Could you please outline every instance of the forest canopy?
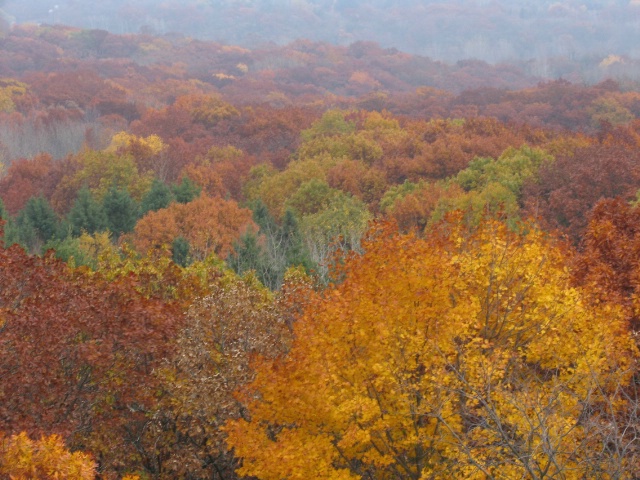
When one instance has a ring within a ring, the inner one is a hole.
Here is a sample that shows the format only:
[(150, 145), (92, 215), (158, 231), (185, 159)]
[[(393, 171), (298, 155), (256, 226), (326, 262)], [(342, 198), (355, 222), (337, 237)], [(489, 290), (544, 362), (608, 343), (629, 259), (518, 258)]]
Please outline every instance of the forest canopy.
[[(493, 478), (634, 479), (640, 476), (639, 330), (640, 326), (640, 93), (631, 58), (622, 72), (612, 63), (586, 65), (568, 57), (562, 66), (573, 80), (595, 67), (593, 82), (547, 79), (520, 65), (464, 60), (452, 65), (363, 41), (340, 45), (308, 40), (248, 47), (177, 35), (135, 34), (63, 26), (56, 22), (7, 26), (0, 40), (0, 474), (8, 478), (191, 479), (400, 479)], [(336, 16), (365, 8), (361, 2), (332, 2)], [(238, 21), (253, 18), (261, 2), (243, 2)], [(603, 8), (593, 1), (585, 8), (619, 15), (632, 5)], [(231, 8), (224, 2), (200, 2), (195, 12)], [(542, 13), (523, 7), (517, 15), (524, 21)], [(392, 15), (403, 14), (398, 2), (386, 2)], [(548, 5), (545, 15), (563, 16)]]

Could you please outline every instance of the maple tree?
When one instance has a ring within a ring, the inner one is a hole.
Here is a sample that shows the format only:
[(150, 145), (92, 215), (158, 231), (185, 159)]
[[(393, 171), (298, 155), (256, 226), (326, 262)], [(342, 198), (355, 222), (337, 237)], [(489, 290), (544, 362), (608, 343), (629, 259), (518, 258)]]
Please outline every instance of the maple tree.
[[(348, 262), (345, 281), (311, 304), (294, 325), (294, 342), (287, 357), (256, 362), (256, 379), (239, 397), (248, 403), (250, 418), (227, 422), (228, 443), (244, 461), (237, 472), (265, 479), (293, 478), (545, 478), (549, 475), (566, 478), (597, 477), (617, 455), (607, 449), (608, 438), (589, 428), (585, 416), (602, 401), (615, 410), (624, 406), (612, 400), (617, 386), (630, 383), (637, 352), (619, 309), (610, 305), (592, 306), (581, 291), (571, 287), (564, 250), (532, 225), (525, 236), (509, 231), (504, 224), (487, 219), (474, 231), (465, 230), (458, 219), (451, 219), (424, 239), (396, 235), (389, 229), (378, 230), (364, 247), (366, 253)], [(637, 465), (630, 460), (621, 471), (630, 476)]]
[(51, 256), (31, 257), (17, 246), (0, 250), (0, 275), (3, 287), (0, 293), (0, 306), (2, 313), (2, 337), (0, 341), (0, 370), (4, 379), (0, 387), (0, 429), (10, 435), (24, 431), (31, 437), (45, 431), (61, 435), (69, 447), (92, 451), (101, 472), (115, 472), (122, 468), (123, 462), (144, 463), (145, 452), (135, 443), (146, 425), (146, 415), (156, 402), (158, 381), (152, 372), (171, 351), (171, 343), (181, 322), (176, 305), (143, 296), (136, 291), (135, 280), (131, 275), (107, 280), (100, 274), (90, 274), (84, 270), (73, 271)]

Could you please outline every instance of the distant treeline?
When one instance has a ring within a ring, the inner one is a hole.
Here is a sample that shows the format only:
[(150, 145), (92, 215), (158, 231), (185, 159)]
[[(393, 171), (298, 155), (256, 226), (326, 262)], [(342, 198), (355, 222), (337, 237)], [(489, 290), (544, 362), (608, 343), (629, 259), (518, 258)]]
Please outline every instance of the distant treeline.
[(157, 2), (152, 0), (87, 2), (75, 0), (36, 0), (28, 2), (5, 1), (4, 9), (11, 22), (45, 24), (64, 24), (119, 33), (180, 33), (201, 39), (218, 41), (252, 48), (271, 43), (283, 45), (302, 38), (345, 45), (358, 41), (373, 40), (388, 48), (394, 48), (451, 63), (464, 59), (474, 58), (493, 63), (508, 61), (525, 63), (533, 74), (549, 77), (565, 77), (578, 67), (589, 81), (598, 81), (603, 75), (596, 72), (584, 72), (586, 65), (596, 65), (611, 55), (629, 58), (638, 58), (640, 41), (639, 15), (640, 5), (634, 0), (564, 2), (521, 0), (492, 2), (464, 0), (449, 1), (323, 0), (272, 1), (268, 0), (198, 0)]

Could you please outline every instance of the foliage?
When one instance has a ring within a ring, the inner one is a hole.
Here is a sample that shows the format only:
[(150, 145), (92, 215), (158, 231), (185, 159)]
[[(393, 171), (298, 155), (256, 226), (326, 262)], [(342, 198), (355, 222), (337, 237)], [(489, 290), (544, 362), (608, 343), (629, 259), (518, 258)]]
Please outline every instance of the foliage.
[(527, 212), (540, 217), (546, 228), (559, 228), (568, 234), (572, 241), (577, 244), (586, 227), (589, 212), (600, 199), (620, 197), (631, 200), (640, 186), (640, 162), (635, 142), (630, 145), (626, 144), (625, 132), (618, 132), (621, 136), (612, 138), (605, 143), (577, 149), (573, 155), (558, 157), (555, 162), (544, 166), (540, 169), (538, 181), (531, 181), (525, 186), (523, 199)]
[(230, 104), (225, 102), (219, 97), (211, 95), (185, 95), (176, 99), (175, 106), (189, 111), (194, 121), (202, 124), (206, 127), (213, 127), (220, 121), (231, 118), (239, 113), (236, 108)]
[(624, 306), (633, 328), (636, 329), (640, 316), (640, 273), (636, 259), (640, 253), (640, 209), (636, 206), (632, 206), (620, 199), (606, 199), (597, 203), (590, 216), (588, 225), (583, 240), (580, 253), (575, 260), (574, 278), (577, 283), (592, 288), (594, 297), (601, 301), (613, 301)]
[(262, 283), (273, 290), (281, 288), (287, 269), (291, 267), (301, 267), (309, 273), (314, 267), (304, 243), (297, 218), (291, 210), (287, 210), (281, 223), (277, 223), (263, 203), (259, 202), (254, 205), (253, 212), (253, 219), (259, 228), (259, 235), (249, 230), (244, 234), (235, 246), (233, 255), (228, 258), (228, 263), (239, 274), (253, 270)]
[[(259, 478), (539, 478), (639, 478), (640, 392), (629, 376), (638, 374), (629, 335), (639, 338), (638, 207), (631, 205), (640, 190), (640, 94), (633, 78), (640, 62), (620, 55), (580, 59), (570, 56), (515, 66), (464, 61), (449, 65), (360, 41), (346, 47), (302, 40), (252, 50), (179, 36), (126, 35), (54, 25), (8, 25), (0, 21), (0, 193), (5, 244), (24, 246), (0, 250), (0, 428), (10, 436), (58, 433), (70, 451), (90, 451), (102, 478), (236, 478), (242, 452), (247, 472), (264, 460)], [(233, 28), (260, 14), (263, 28), (277, 12), (276, 2), (245, 2), (242, 9), (227, 8), (232, 2), (197, 0), (187, 9), (189, 22), (209, 33)], [(323, 21), (331, 32), (341, 15), (377, 9), (376, 2), (323, 1), (294, 2), (302, 20)], [(439, 19), (456, 17), (459, 33), (479, 37), (453, 47), (478, 53), (486, 42), (460, 21), (456, 6), (418, 6), (410, 12), (426, 31), (437, 31)], [(535, 216), (544, 229), (566, 232), (579, 251), (559, 244), (525, 219)], [(592, 6), (567, 16), (554, 4), (548, 8), (556, 23), (593, 14)], [(182, 16), (169, 1), (157, 6), (164, 24)], [(150, 13), (128, 4), (120, 13), (135, 24)], [(208, 13), (224, 18), (226, 10), (238, 13), (233, 23), (204, 24)], [(232, 420), (235, 451), (226, 451), (224, 420)], [(608, 6), (599, 17), (615, 18), (632, 6)], [(367, 235), (372, 220), (388, 220), (398, 227), (377, 227)], [(526, 24), (535, 15), (530, 7), (515, 12)], [(96, 18), (111, 2), (91, 4)], [(79, 10), (55, 8), (52, 18)], [(408, 12), (397, 1), (389, 12)], [(564, 79), (539, 82), (546, 73)], [(608, 75), (625, 80), (595, 82)]]
[[(260, 198), (267, 207), (273, 216), (277, 219), (281, 219), (284, 214), (286, 201), (300, 189), (302, 185), (310, 181), (314, 180), (324, 181), (326, 174), (326, 168), (322, 160), (316, 159), (312, 160), (304, 160), (291, 162), (284, 171), (271, 175), (263, 175), (259, 182), (259, 186), (253, 200)], [(260, 173), (255, 172), (257, 176)]]
[(66, 176), (61, 182), (57, 190), (59, 201), (63, 201), (62, 197), (69, 191), (77, 192), (83, 187), (87, 188), (101, 201), (114, 189), (126, 191), (133, 198), (140, 201), (151, 186), (153, 177), (151, 173), (140, 173), (133, 155), (126, 153), (121, 155), (109, 150), (105, 151), (85, 150), (74, 158), (76, 170), (74, 174)]
[(543, 165), (548, 164), (553, 160), (545, 152), (539, 149), (534, 149), (524, 146), (519, 149), (510, 147), (495, 160), (488, 158), (477, 158), (470, 163), (468, 168), (458, 173), (454, 180), (467, 191), (474, 190), (481, 190), (491, 184), (496, 183), (506, 187), (518, 201), (524, 182), (536, 176), (538, 169)]
[(326, 208), (315, 213), (304, 216), (301, 220), (301, 232), (312, 261), (318, 265), (318, 273), (323, 282), (327, 282), (329, 278), (329, 271), (337, 253), (344, 255), (351, 251), (360, 251), (360, 240), (368, 228), (369, 222), (372, 218), (365, 205), (358, 199), (339, 192), (330, 199)]
[(149, 212), (156, 211), (160, 209), (167, 208), (174, 199), (174, 196), (169, 186), (157, 179), (154, 179), (152, 184), (148, 192), (142, 199), (140, 207), (140, 213), (142, 217)]
[(188, 241), (182, 237), (176, 237), (172, 243), (171, 248), (172, 258), (173, 262), (182, 267), (186, 267), (190, 263), (189, 252), (190, 247)]
[[(166, 419), (171, 422), (171, 430), (163, 432), (161, 420), (157, 425), (159, 437), (174, 443), (167, 445), (167, 479), (195, 475), (199, 478), (234, 478), (233, 471), (237, 464), (231, 453), (227, 452), (221, 427), (227, 419), (246, 417), (246, 408), (233, 395), (234, 391), (250, 382), (254, 376), (250, 361), (257, 354), (271, 359), (285, 352), (291, 340), (291, 332), (279, 304), (268, 291), (248, 275), (244, 279), (224, 277), (215, 283), (210, 293), (193, 303), (188, 312), (185, 328), (178, 338), (178, 352), (166, 371), (168, 395), (163, 404), (167, 410)], [(178, 435), (173, 434), (174, 428)]]
[(587, 429), (589, 409), (603, 402), (615, 411), (620, 408), (613, 395), (618, 385), (628, 384), (636, 351), (618, 309), (607, 305), (593, 306), (569, 282), (563, 250), (533, 226), (525, 237), (510, 232), (504, 225), (488, 219), (472, 234), (452, 221), (421, 240), (380, 229), (365, 246), (365, 254), (348, 262), (344, 282), (310, 305), (294, 326), (294, 342), (288, 357), (256, 363), (257, 377), (240, 398), (249, 403), (250, 418), (227, 422), (228, 443), (243, 460), (239, 473), (266, 479), (287, 478), (543, 478), (551, 474), (568, 478), (596, 477), (618, 465), (620, 474), (633, 477), (634, 463), (625, 463), (608, 450), (606, 432)]
[(102, 206), (104, 210), (106, 218), (106, 224), (109, 230), (117, 237), (125, 233), (132, 232), (138, 219), (138, 205), (134, 199), (129, 195), (127, 191), (112, 187), (104, 197)]
[(95, 476), (95, 463), (89, 455), (79, 452), (72, 453), (67, 450), (61, 437), (57, 435), (52, 435), (48, 437), (43, 437), (37, 441), (31, 440), (24, 431), (9, 438), (0, 438), (0, 474), (6, 478), (17, 479), (31, 479), (52, 480), (56, 479), (79, 480), (93, 480)]
[(53, 159), (49, 155), (43, 154), (30, 159), (16, 159), (10, 164), (0, 179), (0, 193), (8, 212), (12, 215), (16, 215), (19, 211), (23, 209), (27, 202), (31, 197), (44, 196), (48, 198), (55, 187), (56, 177)]
[(78, 192), (78, 196), (68, 215), (68, 219), (72, 229), (73, 236), (79, 236), (84, 232), (91, 234), (102, 231), (107, 230), (107, 217), (102, 205), (96, 201), (90, 191), (86, 188), (83, 188)]
[(355, 123), (346, 119), (346, 112), (338, 110), (328, 110), (323, 114), (321, 118), (308, 129), (300, 133), (304, 141), (308, 141), (320, 137), (329, 137), (351, 133), (355, 131)]
[(252, 227), (251, 214), (249, 210), (240, 208), (235, 201), (201, 196), (188, 203), (174, 203), (163, 209), (149, 213), (136, 224), (134, 234), (134, 243), (138, 251), (143, 255), (154, 251), (162, 255), (174, 241), (178, 237), (183, 237), (190, 245), (192, 258), (202, 261), (212, 254), (224, 258), (232, 251), (233, 243), (244, 233)]
[(54, 238), (58, 232), (58, 218), (47, 200), (43, 196), (32, 197), (18, 214), (15, 221), (15, 241), (21, 245), (28, 251), (34, 253), (41, 253), (42, 246), (48, 241)]
[[(382, 199), (382, 205), (386, 217), (394, 220), (402, 232), (407, 232), (411, 230), (423, 231), (428, 224), (432, 222), (446, 210), (452, 210), (452, 202), (460, 202), (463, 209), (469, 205), (463, 205), (461, 199), (465, 198), (465, 193), (456, 183), (450, 182), (422, 182), (415, 184), (407, 181), (401, 185), (389, 189)], [(475, 214), (484, 212), (474, 212)]]
[(201, 189), (198, 185), (195, 184), (192, 180), (187, 177), (183, 177), (180, 183), (174, 186), (172, 190), (173, 195), (175, 199), (178, 203), (188, 203), (192, 201), (199, 196)]
[(145, 427), (146, 416), (157, 400), (158, 382), (152, 373), (171, 352), (171, 343), (177, 333), (181, 319), (176, 306), (153, 298), (146, 298), (136, 292), (136, 279), (132, 276), (115, 278), (109, 281), (99, 274), (90, 274), (85, 270), (72, 270), (49, 255), (44, 258), (27, 256), (19, 247), (0, 250), (0, 276), (3, 288), (0, 292), (0, 304), (3, 320), (3, 331), (0, 343), (0, 371), (4, 380), (0, 386), (0, 428), (9, 435), (23, 431), (32, 436), (42, 431), (59, 433), (70, 448), (90, 451), (99, 461), (101, 471), (116, 472), (126, 462), (144, 462), (146, 453), (137, 442)]
[(23, 98), (28, 96), (28, 85), (19, 81), (12, 79), (4, 78), (0, 80), (0, 112), (9, 113), (13, 112), (16, 108), (15, 100), (19, 101), (21, 97)]
[(87, 259), (88, 264), (108, 281), (117, 281), (133, 277), (136, 279), (135, 290), (146, 298), (159, 297), (168, 301), (177, 302), (186, 309), (194, 299), (207, 294), (210, 286), (225, 270), (223, 262), (214, 258), (209, 258), (204, 261), (193, 261), (188, 252), (186, 258), (189, 265), (183, 268), (173, 261), (173, 254), (159, 257), (141, 256), (125, 242), (118, 247), (111, 242), (110, 235), (106, 232), (93, 235), (84, 234), (77, 240), (80, 257)]

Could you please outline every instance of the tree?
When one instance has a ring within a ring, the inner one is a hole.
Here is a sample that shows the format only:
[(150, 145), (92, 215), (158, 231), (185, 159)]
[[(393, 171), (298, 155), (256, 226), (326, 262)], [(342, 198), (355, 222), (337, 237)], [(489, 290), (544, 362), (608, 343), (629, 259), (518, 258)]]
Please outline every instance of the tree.
[(10, 215), (16, 215), (26, 204), (29, 199), (41, 195), (49, 198), (58, 179), (55, 171), (53, 159), (47, 154), (40, 154), (31, 159), (17, 159), (10, 164), (6, 172), (0, 180), (0, 194)]
[(154, 373), (172, 352), (172, 342), (182, 321), (177, 305), (146, 297), (137, 292), (137, 282), (133, 274), (108, 280), (102, 274), (70, 269), (50, 255), (43, 257), (29, 256), (17, 247), (0, 250), (0, 308), (2, 312), (2, 335), (0, 340), (0, 430), (10, 435), (24, 431), (32, 437), (43, 432), (54, 432), (62, 436), (69, 448), (91, 451), (98, 462), (101, 473), (114, 476), (127, 464), (140, 468), (153, 457), (152, 449), (141, 443), (148, 419), (160, 393), (158, 380)]
[(250, 196), (250, 200), (256, 200), (259, 198), (267, 207), (273, 216), (278, 220), (282, 218), (286, 209), (286, 201), (298, 191), (303, 185), (315, 180), (317, 182), (324, 183), (326, 167), (322, 164), (325, 160), (331, 162), (331, 158), (326, 158), (291, 162), (283, 172), (279, 172), (271, 175), (267, 172), (261, 172), (257, 169), (253, 171), (256, 175), (263, 174), (259, 181), (259, 186), (254, 196)]
[(43, 436), (39, 441), (32, 441), (25, 432), (7, 438), (0, 437), (0, 474), (12, 479), (32, 479), (53, 480), (62, 478), (70, 480), (94, 480), (96, 472), (95, 463), (90, 456), (81, 452), (72, 453), (67, 450), (61, 437), (55, 434), (48, 437)]
[(122, 131), (113, 136), (111, 143), (107, 150), (115, 152), (121, 155), (130, 155), (135, 159), (139, 172), (146, 172), (151, 171), (155, 177), (165, 181), (168, 173), (170, 161), (167, 154), (167, 146), (158, 135), (150, 135), (145, 138), (136, 136)]
[[(256, 380), (238, 397), (248, 403), (250, 418), (227, 422), (228, 444), (243, 461), (238, 473), (266, 479), (338, 478), (343, 479), (370, 478), (607, 478), (617, 454), (607, 450), (608, 436), (586, 427), (598, 405), (608, 405), (614, 413), (624, 407), (614, 402), (616, 387), (629, 385), (637, 353), (620, 311), (612, 305), (591, 306), (581, 291), (571, 287), (563, 249), (532, 225), (525, 236), (512, 232), (503, 224), (487, 219), (473, 233), (461, 227), (460, 218), (451, 218), (424, 239), (396, 235), (389, 228), (376, 231), (364, 246), (365, 254), (347, 262), (345, 281), (312, 303), (294, 325), (294, 341), (288, 356), (272, 360), (264, 359), (256, 364)], [(632, 478), (638, 467), (631, 459), (620, 472), (626, 478)]]
[(241, 274), (250, 270), (254, 270), (260, 281), (265, 285), (274, 290), (279, 289), (282, 285), (286, 270), (291, 267), (302, 267), (305, 271), (310, 272), (314, 266), (303, 240), (297, 218), (290, 209), (286, 211), (281, 224), (277, 223), (264, 204), (259, 201), (253, 206), (253, 219), (260, 229), (259, 235), (250, 230), (242, 236), (234, 249), (234, 253), (228, 258), (228, 262), (235, 271)]
[(172, 190), (173, 195), (178, 203), (188, 203), (197, 198), (201, 190), (199, 186), (195, 184), (192, 180), (187, 177), (183, 177), (180, 184), (175, 185)]
[(149, 213), (135, 225), (134, 242), (136, 249), (143, 254), (154, 251), (161, 253), (168, 252), (169, 248), (176, 238), (183, 237), (189, 244), (192, 258), (196, 260), (204, 260), (212, 253), (224, 259), (232, 250), (234, 242), (252, 226), (250, 210), (241, 208), (234, 201), (201, 196), (188, 203), (172, 203), (168, 208)]
[(115, 187), (112, 187), (105, 196), (103, 202), (103, 207), (106, 216), (108, 229), (117, 237), (124, 233), (132, 232), (138, 219), (138, 205), (131, 197), (126, 190), (122, 190)]
[[(99, 201), (103, 201), (112, 189), (124, 190), (137, 201), (141, 200), (150, 188), (153, 180), (153, 174), (149, 171), (143, 173), (139, 171), (135, 158), (129, 153), (119, 154), (112, 150), (99, 151), (91, 150), (85, 150), (72, 157), (74, 172), (65, 176), (56, 187), (55, 200), (60, 204), (71, 204), (73, 197), (77, 196), (76, 192), (85, 187), (89, 189)], [(66, 198), (70, 195), (74, 195), (70, 198)]]
[(547, 229), (558, 228), (567, 233), (574, 243), (578, 244), (586, 227), (590, 211), (598, 201), (604, 198), (621, 197), (626, 200), (631, 200), (640, 186), (640, 154), (635, 146), (625, 145), (624, 138), (615, 138), (610, 142), (577, 149), (574, 154), (559, 156), (554, 163), (542, 165), (538, 178), (527, 182), (524, 188), (523, 202), (527, 213), (538, 217)]
[(170, 187), (163, 182), (155, 178), (150, 189), (141, 201), (140, 213), (142, 217), (147, 213), (168, 207), (171, 202), (173, 201), (174, 197)]
[(346, 116), (345, 112), (338, 110), (329, 110), (323, 114), (322, 118), (315, 122), (312, 127), (302, 132), (301, 136), (304, 141), (309, 141), (316, 138), (328, 137), (352, 133), (355, 131), (356, 126), (354, 122), (346, 120)]
[(91, 234), (102, 231), (107, 230), (107, 218), (102, 205), (96, 201), (88, 188), (82, 188), (78, 193), (77, 199), (69, 213), (68, 217), (72, 230), (73, 236), (80, 236), (83, 231)]
[(300, 217), (306, 215), (315, 213), (326, 208), (331, 197), (338, 192), (333, 189), (324, 181), (317, 179), (312, 179), (307, 182), (302, 184), (294, 194), (289, 197), (285, 203), (285, 206), (291, 209)]
[(408, 182), (390, 188), (382, 198), (381, 209), (387, 218), (394, 219), (401, 231), (406, 232), (414, 229), (421, 233), (432, 220), (439, 205), (443, 210), (450, 205), (455, 205), (456, 199), (460, 202), (465, 196), (465, 192), (455, 183), (441, 181), (432, 183), (423, 181), (416, 184)]
[(158, 416), (155, 426), (158, 438), (168, 443), (160, 444), (167, 456), (164, 478), (209, 478), (219, 480), (236, 478), (233, 471), (238, 463), (231, 453), (226, 451), (222, 426), (227, 419), (245, 417), (245, 406), (234, 397), (234, 391), (254, 378), (251, 360), (255, 355), (273, 358), (285, 352), (291, 340), (291, 333), (285, 314), (286, 310), (270, 292), (250, 275), (243, 279), (227, 276), (218, 279), (212, 286), (210, 293), (194, 302), (188, 310), (185, 328), (178, 337), (178, 353), (172, 360), (166, 383), (168, 395), (162, 403), (164, 416)]
[(633, 206), (620, 199), (604, 199), (596, 204), (589, 218), (589, 223), (584, 235), (580, 253), (576, 258), (573, 272), (575, 281), (580, 285), (592, 287), (595, 297), (600, 301), (614, 300), (624, 306), (633, 328), (638, 329), (640, 318), (640, 305), (637, 300), (640, 289), (640, 270), (636, 259), (640, 253), (640, 209), (637, 205)]
[(31, 198), (17, 216), (15, 221), (15, 225), (17, 237), (16, 240), (29, 251), (35, 253), (40, 251), (43, 245), (57, 234), (58, 224), (58, 218), (47, 200), (43, 196)]
[(190, 249), (188, 241), (182, 237), (178, 237), (173, 240), (171, 247), (172, 257), (173, 262), (182, 267), (186, 267), (189, 263), (189, 251)]
[(372, 216), (363, 203), (358, 199), (339, 192), (333, 196), (326, 207), (316, 213), (304, 216), (301, 220), (300, 227), (306, 248), (308, 249), (311, 260), (318, 266), (318, 273), (323, 282), (327, 282), (334, 257), (339, 252), (346, 254), (351, 251), (360, 251), (360, 240), (366, 231)]

